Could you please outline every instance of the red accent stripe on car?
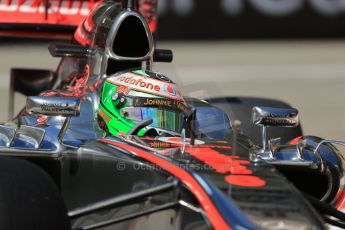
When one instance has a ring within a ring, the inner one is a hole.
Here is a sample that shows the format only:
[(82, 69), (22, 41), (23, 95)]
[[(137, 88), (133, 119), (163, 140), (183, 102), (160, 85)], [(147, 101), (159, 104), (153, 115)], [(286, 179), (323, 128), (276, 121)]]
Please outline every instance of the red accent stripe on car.
[(302, 136), (299, 136), (289, 142), (290, 145), (295, 145), (300, 141), (298, 140), (302, 139)]
[(181, 180), (186, 186), (195, 196), (201, 205), (204, 210), (206, 215), (214, 228), (215, 229), (220, 229), (222, 230), (231, 229), (230, 227), (223, 218), (209, 197), (205, 191), (192, 175), (190, 175), (186, 170), (181, 168), (174, 164), (158, 156), (156, 156), (148, 152), (142, 150), (135, 147), (113, 141), (102, 139), (101, 142), (125, 149), (141, 157), (150, 162), (160, 166), (160, 167)]
[(336, 200), (337, 199), (335, 206), (338, 210), (344, 211), (345, 209), (345, 192), (344, 190), (340, 190), (342, 191), (338, 192), (337, 196)]
[(246, 165), (250, 165), (250, 161), (241, 159), (237, 156), (231, 156), (223, 154), (216, 150), (218, 147), (212, 148), (206, 146), (201, 147), (187, 148), (184, 151), (188, 153), (192, 156), (210, 166), (218, 173), (222, 174), (226, 174), (230, 173), (232, 175), (229, 175), (224, 178), (227, 183), (238, 186), (247, 187), (262, 187), (266, 185), (266, 181), (258, 177), (253, 175), (253, 171), (247, 168)]

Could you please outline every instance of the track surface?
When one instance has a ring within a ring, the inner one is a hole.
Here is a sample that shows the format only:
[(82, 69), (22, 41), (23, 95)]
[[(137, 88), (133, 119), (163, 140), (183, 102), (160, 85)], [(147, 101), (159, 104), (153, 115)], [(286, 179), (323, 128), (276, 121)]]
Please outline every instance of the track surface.
[[(282, 99), (299, 109), (305, 134), (313, 134), (329, 139), (336, 139), (345, 140), (345, 41), (336, 41), (318, 42), (314, 41), (272, 42), (193, 42), (159, 43), (157, 47), (173, 49), (175, 54), (174, 64), (157, 64), (154, 69), (163, 72), (182, 86), (186, 95), (204, 98), (214, 96), (256, 96)], [(3, 107), (0, 111), (0, 121), (7, 120), (9, 73), (10, 67), (22, 67), (55, 69), (59, 60), (50, 57), (45, 44), (22, 44), (0, 43), (0, 95)], [(24, 105), (25, 98), (16, 94), (16, 112)]]

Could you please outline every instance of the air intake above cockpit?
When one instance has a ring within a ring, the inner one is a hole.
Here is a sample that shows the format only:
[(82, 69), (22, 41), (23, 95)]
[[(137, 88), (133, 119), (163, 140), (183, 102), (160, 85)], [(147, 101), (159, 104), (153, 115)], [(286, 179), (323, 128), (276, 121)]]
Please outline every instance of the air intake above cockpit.
[(148, 38), (147, 33), (145, 29), (141, 20), (137, 17), (133, 16), (129, 16), (123, 20), (117, 32), (114, 40), (112, 49), (115, 55), (123, 57), (129, 57), (133, 58), (138, 57), (136, 58), (144, 57), (150, 53), (150, 47)]
[(153, 36), (144, 17), (137, 12), (129, 9), (125, 9), (114, 18), (112, 24), (106, 43), (105, 50), (106, 59), (107, 61), (106, 74), (110, 75), (119, 71), (127, 70), (128, 69), (141, 68), (143, 63), (151, 62), (154, 55), (154, 45)]
[(144, 18), (138, 13), (134, 11), (129, 10), (125, 10), (118, 15), (114, 20), (107, 41), (106, 47), (109, 58), (114, 59), (120, 61), (142, 61), (149, 60), (153, 53), (153, 37), (151, 32)]

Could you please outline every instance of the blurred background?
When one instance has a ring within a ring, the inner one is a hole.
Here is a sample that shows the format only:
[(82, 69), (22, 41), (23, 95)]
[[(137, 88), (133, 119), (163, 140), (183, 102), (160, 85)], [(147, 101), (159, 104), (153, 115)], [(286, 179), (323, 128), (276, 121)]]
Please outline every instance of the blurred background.
[[(284, 100), (299, 110), (305, 134), (321, 136), (327, 139), (336, 139), (345, 140), (345, 69), (345, 0), (215, 0), (211, 1), (183, 0), (158, 0), (159, 8), (159, 20), (157, 32), (158, 48), (165, 48), (174, 50), (174, 60), (172, 64), (156, 64), (155, 69), (165, 74), (180, 84), (186, 95), (201, 98), (221, 96), (257, 96)], [(0, 120), (7, 120), (9, 76), (11, 67), (21, 67), (55, 69), (59, 60), (50, 57), (47, 49), (48, 41), (27, 41), (2, 38), (0, 42), (0, 94), (2, 105), (0, 112)], [(16, 94), (15, 108), (17, 112), (26, 103), (23, 96)], [(0, 11), (5, 4), (6, 0), (0, 0)]]

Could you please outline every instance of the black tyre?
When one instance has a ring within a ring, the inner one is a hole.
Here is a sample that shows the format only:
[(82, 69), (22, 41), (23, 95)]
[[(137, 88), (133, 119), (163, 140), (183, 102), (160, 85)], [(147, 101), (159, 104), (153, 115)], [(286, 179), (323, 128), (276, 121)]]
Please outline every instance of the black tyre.
[(56, 185), (50, 176), (43, 170), (34, 164), (24, 160), (16, 158), (2, 157), (0, 159), (0, 229), (9, 230), (39, 230), (43, 229), (56, 230), (65, 230), (70, 229), (70, 226), (65, 206), (62, 198)]
[[(257, 144), (261, 144), (262, 140), (261, 132), (261, 128), (252, 124), (252, 108), (255, 106), (259, 106), (281, 108), (292, 108), (290, 105), (282, 101), (262, 98), (240, 97), (225, 97), (221, 98), (215, 98), (207, 99), (208, 102), (217, 107), (225, 111), (231, 120), (240, 120), (241, 124), (240, 128), (243, 133), (250, 138), (253, 142)], [(276, 138), (281, 137), (283, 143), (290, 141), (295, 138), (303, 135), (301, 126), (295, 128), (273, 127), (269, 127), (267, 130), (267, 139)]]

